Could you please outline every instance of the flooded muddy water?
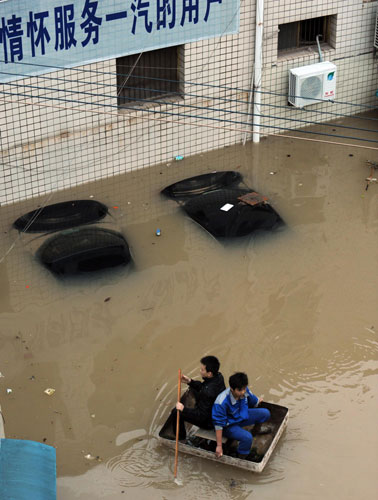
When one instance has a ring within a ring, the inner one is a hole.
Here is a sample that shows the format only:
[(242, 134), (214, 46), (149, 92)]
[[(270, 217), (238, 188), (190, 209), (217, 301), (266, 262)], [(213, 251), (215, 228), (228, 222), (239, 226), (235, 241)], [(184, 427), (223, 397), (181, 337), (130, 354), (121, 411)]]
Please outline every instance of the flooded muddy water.
[[(366, 192), (367, 160), (378, 161), (377, 151), (271, 137), (256, 145), (237, 146), (58, 193), (41, 199), (1, 208), (1, 256), (7, 255), (0, 265), (0, 397), (7, 437), (41, 441), (56, 447), (59, 500), (154, 499), (247, 499), (274, 500), (375, 498), (377, 493), (378, 433), (377, 427), (378, 351), (378, 184), (371, 184)], [(179, 456), (178, 475), (181, 485), (173, 483), (174, 453), (160, 445), (156, 436), (175, 401), (178, 367), (191, 376), (198, 376), (199, 359), (206, 354), (218, 355), (225, 379), (235, 371), (247, 371), (253, 391), (266, 400), (289, 407), (289, 424), (264, 472), (258, 475), (188, 456)], [(34, 255), (42, 239), (35, 235), (19, 235), (11, 226), (12, 221), (39, 204), (92, 197), (111, 207), (106, 224), (123, 232), (133, 253), (133, 266), (82, 277), (59, 280), (40, 265)], [(161, 197), (159, 191), (173, 181), (218, 169), (239, 170), (247, 184), (266, 196), (287, 224), (283, 231), (222, 244), (184, 215), (175, 202)], [(375, 123), (352, 119), (342, 122), (376, 129)], [(56, 389), (52, 397), (43, 393), (47, 387)]]

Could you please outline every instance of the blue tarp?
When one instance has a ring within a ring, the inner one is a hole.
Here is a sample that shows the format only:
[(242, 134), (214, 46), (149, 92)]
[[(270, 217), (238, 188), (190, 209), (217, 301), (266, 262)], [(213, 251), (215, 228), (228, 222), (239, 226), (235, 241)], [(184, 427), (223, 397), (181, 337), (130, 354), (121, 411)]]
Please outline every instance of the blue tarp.
[(56, 451), (53, 447), (40, 443), (26, 440), (4, 439), (0, 439), (0, 500), (56, 500)]

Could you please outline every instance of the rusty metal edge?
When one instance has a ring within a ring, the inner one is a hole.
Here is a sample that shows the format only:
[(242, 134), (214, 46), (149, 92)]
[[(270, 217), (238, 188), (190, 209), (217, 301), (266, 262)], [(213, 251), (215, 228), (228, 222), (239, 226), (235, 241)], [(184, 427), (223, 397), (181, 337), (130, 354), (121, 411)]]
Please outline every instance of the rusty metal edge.
[[(230, 457), (225, 455), (220, 458), (216, 458), (215, 453), (197, 448), (179, 442), (179, 451), (183, 453), (200, 457), (206, 459), (232, 466), (252, 472), (261, 473), (264, 469), (271, 455), (288, 423), (289, 413), (288, 411), (272, 442), (264, 456), (263, 460), (259, 463), (252, 462), (241, 459)], [(175, 448), (175, 441), (160, 437), (157, 438), (166, 447), (173, 449)]]
[(4, 419), (3, 414), (1, 408), (1, 404), (0, 407), (0, 439), (4, 439), (5, 437), (4, 423)]

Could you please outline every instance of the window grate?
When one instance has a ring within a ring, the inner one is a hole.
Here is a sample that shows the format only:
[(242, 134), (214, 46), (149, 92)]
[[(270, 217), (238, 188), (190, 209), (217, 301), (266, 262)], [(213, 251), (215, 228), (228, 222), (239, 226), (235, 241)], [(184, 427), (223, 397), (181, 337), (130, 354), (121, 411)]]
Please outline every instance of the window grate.
[(333, 16), (325, 16), (279, 25), (278, 47), (278, 51), (305, 47), (315, 45), (317, 35), (321, 36), (319, 41), (329, 43), (329, 36), (330, 18)]
[(166, 48), (123, 57), (117, 59), (117, 76), (118, 98), (118, 106), (124, 106), (131, 105), (136, 102), (145, 101), (152, 101), (162, 97), (167, 97), (178, 94), (180, 90), (180, 85), (178, 67), (178, 51), (179, 47), (174, 46)]

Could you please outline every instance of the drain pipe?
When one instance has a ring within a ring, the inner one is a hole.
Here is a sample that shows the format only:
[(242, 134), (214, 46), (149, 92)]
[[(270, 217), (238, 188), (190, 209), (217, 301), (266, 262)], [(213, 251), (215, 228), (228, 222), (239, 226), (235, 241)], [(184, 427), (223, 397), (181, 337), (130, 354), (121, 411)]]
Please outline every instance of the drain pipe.
[[(248, 99), (247, 116), (247, 117), (250, 115), (251, 111), (252, 104), (253, 86), (254, 73), (254, 69), (253, 67), (251, 77), (250, 84), (249, 88), (250, 88)], [(248, 132), (247, 132), (246, 128), (245, 130), (243, 140), (243, 146), (245, 146), (246, 141)], [(252, 117), (252, 123), (253, 121), (253, 115)]]
[(263, 28), (264, 0), (256, 0), (256, 22), (255, 45), (254, 81), (253, 89), (254, 88), (253, 96), (254, 100), (253, 111), (253, 142), (258, 143), (260, 140), (260, 117), (261, 89), (262, 65), (262, 52)]
[(316, 38), (316, 40), (318, 48), (319, 58), (319, 62), (323, 62), (323, 58), (321, 49), (320, 45), (319, 38), (323, 36), (321, 35), (317, 35)]

